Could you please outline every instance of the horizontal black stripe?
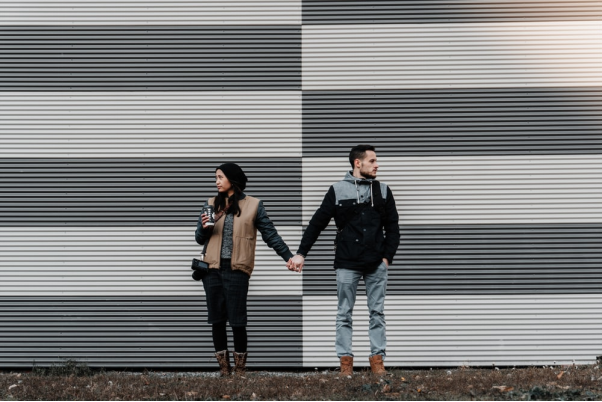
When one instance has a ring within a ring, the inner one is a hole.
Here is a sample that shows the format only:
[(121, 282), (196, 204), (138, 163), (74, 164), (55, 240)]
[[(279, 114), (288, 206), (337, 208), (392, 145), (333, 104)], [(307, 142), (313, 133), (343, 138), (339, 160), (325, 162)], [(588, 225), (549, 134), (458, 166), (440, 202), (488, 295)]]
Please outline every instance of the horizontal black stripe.
[(0, 27), (0, 90), (65, 90), (189, 90), (288, 90), (301, 88), (301, 28), (290, 26), (191, 26), (171, 27), (167, 26), (79, 27), (32, 27), (28, 26)]
[[(146, 159), (142, 158), (122, 159), (99, 158), (95, 159), (0, 159), (0, 226), (142, 226), (195, 226), (203, 201), (217, 194), (215, 186), (215, 169), (222, 163), (233, 160), (213, 158)], [(301, 160), (293, 158), (242, 158), (236, 160), (250, 178), (246, 192), (263, 200), (268, 214), (277, 225), (301, 225)]]
[[(602, 224), (561, 224), (517, 225), (401, 225), (401, 240), (394, 263), (390, 269), (387, 293), (391, 295), (422, 294), (511, 294), (562, 293), (602, 293)], [(320, 238), (309, 255), (304, 270), (304, 295), (336, 295), (336, 277), (333, 268), (333, 230), (327, 229)], [(362, 284), (361, 294), (366, 294)]]
[(602, 18), (602, 5), (597, 1), (566, 1), (544, 2), (537, 1), (507, 2), (472, 1), (462, 0), (449, 1), (445, 0), (413, 1), (383, 0), (348, 0), (338, 1), (303, 0), (303, 25), (322, 24), (370, 24), (415, 23), (508, 22), (528, 22), (582, 20), (598, 20)]
[(320, 156), (340, 156), (341, 149), (347, 150), (359, 143), (370, 143), (376, 146), (379, 156), (485, 155), (536, 154), (586, 154), (602, 152), (602, 117), (599, 112), (602, 102), (602, 87), (578, 87), (574, 88), (410, 90), (360, 91), (303, 91), (303, 151), (305, 157)]
[[(4, 368), (42, 366), (61, 363), (69, 358), (84, 362), (91, 367), (119, 367), (136, 368), (171, 367), (216, 368), (210, 325), (206, 323), (206, 306), (200, 285), (198, 297), (0, 297), (0, 367)], [(248, 361), (248, 367), (302, 367), (302, 305), (300, 297), (252, 297), (248, 299), (249, 319), (248, 332), (250, 357)], [(229, 339), (232, 347), (232, 337), (229, 333)]]

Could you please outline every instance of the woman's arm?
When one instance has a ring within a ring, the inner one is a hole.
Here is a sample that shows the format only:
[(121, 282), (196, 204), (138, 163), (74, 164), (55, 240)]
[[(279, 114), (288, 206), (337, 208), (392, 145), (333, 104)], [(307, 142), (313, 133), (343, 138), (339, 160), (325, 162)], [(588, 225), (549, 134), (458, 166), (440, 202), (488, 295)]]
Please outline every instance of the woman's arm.
[(263, 240), (268, 246), (276, 251), (278, 255), (282, 257), (287, 263), (293, 255), (286, 244), (278, 233), (273, 223), (268, 216), (262, 201), (260, 201), (255, 222), (255, 225), (261, 234)]
[[(212, 230), (210, 229), (212, 228), (203, 228), (203, 215), (202, 212), (199, 216), (195, 233), (195, 239), (198, 244), (203, 245), (204, 245), (211, 235)], [(206, 201), (202, 209), (208, 205)]]

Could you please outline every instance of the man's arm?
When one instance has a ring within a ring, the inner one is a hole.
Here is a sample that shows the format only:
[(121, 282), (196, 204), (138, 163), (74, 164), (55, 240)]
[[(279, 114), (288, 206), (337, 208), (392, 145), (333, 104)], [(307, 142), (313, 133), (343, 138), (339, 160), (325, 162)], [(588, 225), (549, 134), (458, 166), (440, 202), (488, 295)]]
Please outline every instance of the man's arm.
[(320, 234), (326, 227), (334, 216), (336, 199), (334, 188), (331, 186), (324, 198), (321, 205), (311, 219), (303, 235), (297, 254), (286, 264), (289, 270), (300, 272), (304, 266), (305, 258), (311, 249)]
[(398, 248), (400, 239), (399, 226), (399, 217), (392, 192), (387, 185), (387, 195), (385, 205), (385, 211), (387, 219), (384, 226), (385, 234), (385, 252), (384, 257), (387, 261), (388, 265), (391, 264)]
[(314, 214), (310, 221), (304, 233), (297, 253), (305, 257), (309, 252), (320, 234), (326, 227), (334, 216), (336, 199), (334, 188), (331, 186), (324, 198), (321, 205)]

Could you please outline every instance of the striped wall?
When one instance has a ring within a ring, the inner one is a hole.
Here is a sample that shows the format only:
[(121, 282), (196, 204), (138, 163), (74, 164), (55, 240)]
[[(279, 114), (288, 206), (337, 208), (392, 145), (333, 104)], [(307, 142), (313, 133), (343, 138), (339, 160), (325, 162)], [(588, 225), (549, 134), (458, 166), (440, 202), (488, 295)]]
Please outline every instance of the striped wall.
[[(387, 293), (388, 365), (410, 367), (592, 363), (602, 352), (602, 248), (602, 55), (602, 7), (598, 1), (395, 1), (391, 0), (167, 2), (21, 0), (0, 3), (0, 368), (29, 367), (74, 358), (95, 367), (152, 368), (159, 367), (214, 368), (202, 285), (190, 279), (189, 261), (200, 249), (192, 237), (202, 202), (214, 194), (213, 171), (221, 162), (236, 161), (249, 175), (248, 193), (261, 198), (280, 233), (294, 252), (311, 217), (331, 183), (341, 179), (348, 168), (347, 155), (352, 144), (374, 143), (381, 167), (378, 178), (391, 186), (400, 215), (401, 244), (390, 271)], [(331, 226), (317, 240), (302, 275), (287, 271), (282, 260), (261, 241), (257, 247), (257, 267), (250, 283), (249, 367), (336, 367), (334, 348), (335, 286)], [(354, 318), (356, 365), (365, 367), (369, 350), (364, 289), (362, 284)]]
[(270, 91), (261, 92), (239, 91), (195, 91), (133, 92), (129, 91), (19, 92), (0, 92), (1, 120), (6, 132), (0, 140), (0, 157), (5, 158), (89, 158), (93, 161), (103, 158), (132, 158), (136, 160), (143, 158), (218, 158), (254, 158), (261, 152), (274, 153), (281, 157), (298, 159), (301, 155), (301, 120), (302, 97), (299, 91)]

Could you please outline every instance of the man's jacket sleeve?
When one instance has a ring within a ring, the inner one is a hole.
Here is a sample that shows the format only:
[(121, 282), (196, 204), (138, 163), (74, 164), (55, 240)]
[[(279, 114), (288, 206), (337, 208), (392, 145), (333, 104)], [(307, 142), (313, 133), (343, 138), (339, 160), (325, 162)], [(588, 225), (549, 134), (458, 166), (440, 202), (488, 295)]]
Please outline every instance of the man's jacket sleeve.
[(334, 216), (336, 204), (336, 198), (334, 188), (332, 185), (324, 198), (321, 205), (314, 214), (309, 223), (307, 228), (304, 233), (297, 253), (306, 257), (320, 234), (326, 227)]
[(385, 210), (387, 218), (384, 226), (385, 234), (385, 253), (384, 257), (388, 260), (389, 264), (391, 264), (398, 248), (400, 239), (399, 224), (399, 217), (392, 192), (387, 185), (387, 195), (385, 205)]

